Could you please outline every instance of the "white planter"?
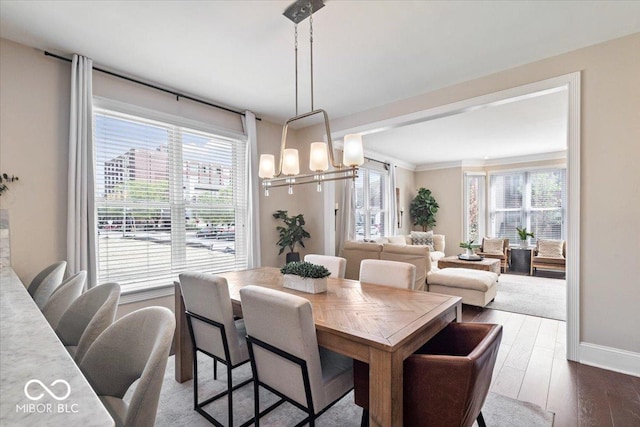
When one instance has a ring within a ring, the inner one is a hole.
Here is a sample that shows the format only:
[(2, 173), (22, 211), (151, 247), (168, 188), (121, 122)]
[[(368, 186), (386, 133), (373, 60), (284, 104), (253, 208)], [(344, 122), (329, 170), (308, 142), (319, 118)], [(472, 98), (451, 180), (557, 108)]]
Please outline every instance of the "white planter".
[(308, 293), (312, 293), (314, 294), (328, 291), (327, 290), (327, 278), (316, 279), (308, 278), (304, 278), (300, 276), (289, 274), (284, 274), (283, 286), (286, 288), (292, 289)]

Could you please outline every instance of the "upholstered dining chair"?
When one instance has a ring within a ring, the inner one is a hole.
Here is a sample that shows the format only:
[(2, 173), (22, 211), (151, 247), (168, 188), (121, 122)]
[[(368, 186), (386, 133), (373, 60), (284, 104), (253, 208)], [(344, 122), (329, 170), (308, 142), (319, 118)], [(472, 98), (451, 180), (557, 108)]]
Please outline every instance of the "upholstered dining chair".
[[(488, 393), (502, 335), (502, 325), (482, 323), (460, 323), (452, 322), (415, 353), (407, 358), (404, 363), (403, 390), (403, 421), (405, 425), (415, 426), (456, 427), (471, 427), (477, 419), (479, 427), (486, 427), (481, 411)], [(369, 390), (369, 376), (366, 364), (354, 365), (355, 403), (363, 408), (362, 426), (368, 425)]]
[[(219, 421), (215, 419), (202, 408), (206, 405), (228, 395), (228, 425), (233, 426), (233, 391), (252, 382), (252, 378), (233, 386), (232, 381), (232, 369), (249, 362), (249, 356), (246, 340), (246, 331), (243, 319), (234, 320), (230, 295), (226, 279), (215, 275), (190, 272), (186, 272), (179, 275), (180, 285), (185, 305), (187, 321), (193, 349), (194, 409), (212, 423), (216, 425), (221, 425)], [(197, 358), (199, 352), (212, 358), (214, 362), (214, 379), (217, 378), (217, 361), (227, 366), (227, 389), (201, 402), (198, 401), (198, 366)], [(245, 425), (253, 421), (249, 420)]]
[[(313, 427), (317, 418), (353, 388), (352, 367), (352, 359), (318, 346), (311, 302), (303, 298), (276, 290), (255, 286), (246, 286), (240, 290), (254, 381), (255, 426), (259, 427), (260, 417), (285, 400), (307, 413), (307, 417), (296, 425), (308, 424)], [(262, 387), (283, 398), (261, 413), (259, 411), (259, 387)]]
[(52, 264), (44, 269), (32, 280), (27, 289), (39, 308), (42, 309), (54, 291), (63, 281), (67, 264), (66, 260)]
[(413, 289), (415, 281), (416, 269), (415, 265), (408, 263), (396, 261), (366, 259), (361, 261), (360, 274), (359, 281), (365, 283), (403, 288), (409, 289)]
[(76, 299), (62, 315), (55, 329), (56, 333), (76, 362), (79, 363), (90, 346), (101, 333), (112, 324), (115, 318), (121, 290), (118, 283), (106, 283), (94, 287), (85, 292)]
[(42, 313), (53, 329), (56, 328), (60, 319), (64, 313), (82, 293), (84, 289), (87, 275), (87, 271), (81, 271), (66, 279), (53, 293), (43, 308)]
[[(175, 328), (174, 314), (168, 309), (163, 307), (148, 307), (130, 313), (116, 321), (103, 332), (88, 349), (79, 366), (90, 384), (115, 421), (117, 427), (154, 427), (159, 397)], [(138, 380), (137, 384), (128, 404), (123, 398), (128, 389)]]
[(346, 259), (341, 257), (324, 255), (312, 254), (308, 254), (304, 257), (304, 261), (324, 266), (329, 270), (331, 274), (329, 277), (336, 278), (344, 278), (346, 269)]

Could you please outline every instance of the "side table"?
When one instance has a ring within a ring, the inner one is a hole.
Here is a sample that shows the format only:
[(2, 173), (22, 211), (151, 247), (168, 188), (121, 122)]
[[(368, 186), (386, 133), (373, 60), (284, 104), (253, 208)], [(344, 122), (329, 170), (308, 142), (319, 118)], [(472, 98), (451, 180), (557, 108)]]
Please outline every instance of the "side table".
[(531, 259), (532, 255), (533, 248), (510, 248), (510, 271), (512, 272), (530, 274)]

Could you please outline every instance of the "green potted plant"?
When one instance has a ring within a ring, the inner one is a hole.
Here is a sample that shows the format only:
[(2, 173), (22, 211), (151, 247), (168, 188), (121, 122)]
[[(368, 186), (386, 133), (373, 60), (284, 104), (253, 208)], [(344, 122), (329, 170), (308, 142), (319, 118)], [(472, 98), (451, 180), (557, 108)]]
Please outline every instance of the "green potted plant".
[(417, 195), (410, 204), (410, 215), (413, 220), (413, 224), (421, 226), (423, 231), (427, 231), (428, 227), (433, 228), (436, 224), (435, 214), (437, 213), (439, 206), (435, 199), (432, 195), (430, 190), (424, 188), (420, 188)]
[(7, 183), (8, 183), (20, 180), (19, 179), (18, 177), (14, 175), (10, 176), (6, 173), (2, 173), (1, 175), (0, 173), (0, 195), (9, 189), (7, 185)]
[(459, 247), (466, 249), (466, 255), (469, 256), (470, 256), (474, 254), (472, 245), (474, 241), (475, 240), (470, 240), (466, 242), (460, 242)]
[(521, 228), (517, 227), (516, 227), (520, 240), (520, 245), (521, 247), (525, 247), (529, 246), (527, 241), (528, 237), (535, 237), (533, 232), (528, 232), (526, 227)]
[(304, 244), (303, 239), (310, 238), (310, 234), (303, 228), (305, 221), (302, 213), (295, 216), (289, 216), (288, 211), (278, 210), (273, 215), (274, 218), (284, 221), (284, 226), (277, 226), (276, 228), (279, 234), (279, 239), (275, 244), (280, 247), (279, 255), (283, 253), (288, 247), (289, 251), (286, 256), (286, 263), (297, 261), (300, 261), (300, 254), (294, 250), (298, 244), (304, 248)]
[(284, 287), (308, 293), (318, 293), (327, 291), (327, 278), (331, 273), (326, 267), (308, 262), (291, 262), (282, 267), (280, 271), (284, 274), (283, 285)]

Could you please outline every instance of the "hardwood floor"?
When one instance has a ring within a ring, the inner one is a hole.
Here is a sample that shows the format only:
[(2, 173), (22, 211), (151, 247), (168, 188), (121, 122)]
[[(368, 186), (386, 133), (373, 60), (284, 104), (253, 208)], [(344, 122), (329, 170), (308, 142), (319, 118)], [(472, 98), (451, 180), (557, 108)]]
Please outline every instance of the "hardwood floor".
[(567, 361), (565, 357), (566, 322), (464, 305), (463, 310), (463, 321), (498, 323), (503, 325), (503, 337), (492, 380), (491, 391), (516, 399), (534, 403), (547, 410), (555, 413), (554, 427), (590, 426), (599, 427), (640, 426), (640, 378)]

